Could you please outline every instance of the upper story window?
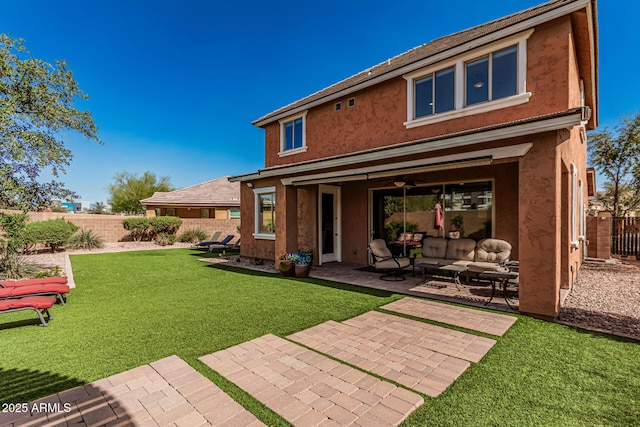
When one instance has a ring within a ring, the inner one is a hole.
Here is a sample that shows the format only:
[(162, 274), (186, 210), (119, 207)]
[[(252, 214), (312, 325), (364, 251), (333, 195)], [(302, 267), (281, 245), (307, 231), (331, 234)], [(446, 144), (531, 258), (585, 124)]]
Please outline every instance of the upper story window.
[(500, 99), (517, 94), (517, 46), (515, 45), (504, 49), (499, 50), (479, 59), (468, 62), (465, 65), (466, 79), (465, 84), (466, 104), (467, 106), (489, 101)]
[(455, 68), (454, 66), (438, 71), (418, 80), (415, 81), (415, 118), (422, 117), (449, 111), (454, 109), (455, 97)]
[(296, 116), (287, 118), (280, 121), (280, 149), (279, 156), (284, 156), (306, 151), (306, 112), (305, 112)]
[(528, 102), (531, 94), (526, 91), (526, 43), (533, 30), (524, 32), (432, 66), (427, 67), (404, 76), (407, 81), (407, 120), (404, 124), (408, 128), (426, 125), (454, 118), (481, 113), (497, 109), (509, 107)]

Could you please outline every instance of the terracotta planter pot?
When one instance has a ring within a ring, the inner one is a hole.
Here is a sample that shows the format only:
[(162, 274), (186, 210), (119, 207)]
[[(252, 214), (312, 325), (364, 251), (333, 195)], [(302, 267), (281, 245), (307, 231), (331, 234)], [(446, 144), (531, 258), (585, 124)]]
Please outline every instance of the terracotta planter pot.
[(295, 276), (299, 278), (304, 278), (308, 277), (310, 272), (311, 266), (310, 264), (301, 264), (303, 265), (296, 264), (295, 267)]
[(288, 277), (293, 277), (295, 273), (293, 261), (287, 260), (281, 260), (278, 267), (283, 276)]

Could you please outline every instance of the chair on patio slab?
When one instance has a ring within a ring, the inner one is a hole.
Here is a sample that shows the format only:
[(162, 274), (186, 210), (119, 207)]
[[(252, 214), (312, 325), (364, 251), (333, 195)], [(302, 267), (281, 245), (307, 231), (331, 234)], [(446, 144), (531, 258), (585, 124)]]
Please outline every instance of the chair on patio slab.
[(370, 242), (369, 247), (374, 260), (374, 268), (385, 273), (379, 278), (382, 280), (405, 280), (403, 269), (411, 265), (410, 259), (406, 257), (394, 257), (383, 239), (375, 239)]

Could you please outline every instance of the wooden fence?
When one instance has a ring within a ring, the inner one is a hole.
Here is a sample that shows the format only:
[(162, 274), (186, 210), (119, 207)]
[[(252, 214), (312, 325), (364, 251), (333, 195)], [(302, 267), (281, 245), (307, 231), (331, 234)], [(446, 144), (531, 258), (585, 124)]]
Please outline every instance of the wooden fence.
[(611, 241), (611, 251), (612, 255), (631, 256), (640, 257), (640, 217), (614, 217), (612, 222)]

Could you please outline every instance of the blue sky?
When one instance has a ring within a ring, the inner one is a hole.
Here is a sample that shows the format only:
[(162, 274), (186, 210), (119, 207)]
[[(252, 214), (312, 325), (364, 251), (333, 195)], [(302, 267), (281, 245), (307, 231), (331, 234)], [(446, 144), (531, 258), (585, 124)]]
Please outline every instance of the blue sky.
[[(327, 0), (320, 2), (281, 1), (109, 0), (25, 0), (3, 2), (0, 17), (0, 31), (22, 39), (35, 57), (51, 62), (59, 58), (67, 61), (81, 87), (91, 98), (78, 105), (93, 112), (103, 146), (69, 133), (66, 141), (75, 158), (62, 179), (86, 201), (107, 201), (107, 188), (116, 172), (142, 173), (148, 170), (159, 176), (169, 176), (177, 189), (222, 176), (253, 172), (264, 165), (264, 135), (251, 122), (267, 113), (423, 43), (539, 4), (542, 0), (430, 1)], [(639, 110), (640, 86), (627, 84), (627, 76), (636, 74), (639, 64), (640, 31), (636, 31), (640, 2), (636, 0), (604, 0), (598, 1), (600, 125), (613, 127), (621, 115)]]

